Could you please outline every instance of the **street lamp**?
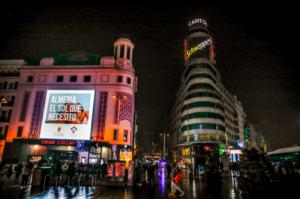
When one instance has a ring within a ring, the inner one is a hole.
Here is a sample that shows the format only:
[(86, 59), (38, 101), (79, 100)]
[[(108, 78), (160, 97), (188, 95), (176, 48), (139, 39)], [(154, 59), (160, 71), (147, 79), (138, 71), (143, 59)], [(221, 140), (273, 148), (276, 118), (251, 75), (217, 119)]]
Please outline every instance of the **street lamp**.
[(161, 135), (159, 136), (163, 136), (163, 159), (165, 159), (165, 155), (166, 145), (166, 134), (168, 136), (171, 134), (164, 132), (159, 134)]

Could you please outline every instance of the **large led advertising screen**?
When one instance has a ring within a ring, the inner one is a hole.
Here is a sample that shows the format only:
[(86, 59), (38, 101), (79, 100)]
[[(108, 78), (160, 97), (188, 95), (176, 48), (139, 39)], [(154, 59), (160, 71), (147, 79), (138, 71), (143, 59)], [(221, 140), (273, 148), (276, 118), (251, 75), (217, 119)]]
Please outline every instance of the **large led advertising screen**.
[(94, 90), (48, 90), (47, 93), (42, 122), (40, 137), (42, 139), (55, 139), (78, 140), (88, 140), (90, 139), (94, 99), (95, 94)]

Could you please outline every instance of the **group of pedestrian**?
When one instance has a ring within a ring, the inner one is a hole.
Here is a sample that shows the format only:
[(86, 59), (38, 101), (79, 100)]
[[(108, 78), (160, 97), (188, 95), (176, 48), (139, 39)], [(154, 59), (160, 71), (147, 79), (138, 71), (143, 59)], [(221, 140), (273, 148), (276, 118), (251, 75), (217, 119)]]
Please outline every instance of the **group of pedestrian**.
[(22, 162), (24, 163), (19, 162), (19, 163), (12, 164), (8, 163), (3, 163), (3, 165), (1, 167), (2, 173), (3, 171), (6, 177), (6, 180), (10, 180), (12, 178), (13, 174), (15, 174), (14, 179), (15, 183), (18, 184), (19, 184), (20, 177), (21, 175), (21, 181), (20, 188), (22, 189), (28, 185), (31, 179), (31, 175), (34, 167), (33, 163), (29, 162)]

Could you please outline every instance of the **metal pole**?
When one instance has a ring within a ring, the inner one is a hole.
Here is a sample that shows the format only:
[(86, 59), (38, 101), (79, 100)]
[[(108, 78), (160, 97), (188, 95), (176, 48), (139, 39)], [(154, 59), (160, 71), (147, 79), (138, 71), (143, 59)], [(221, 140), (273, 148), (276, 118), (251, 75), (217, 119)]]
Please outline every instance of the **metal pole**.
[(165, 159), (165, 143), (166, 145), (165, 140), (165, 132), (162, 134), (164, 135), (164, 139), (162, 140), (164, 140), (163, 151), (163, 159)]

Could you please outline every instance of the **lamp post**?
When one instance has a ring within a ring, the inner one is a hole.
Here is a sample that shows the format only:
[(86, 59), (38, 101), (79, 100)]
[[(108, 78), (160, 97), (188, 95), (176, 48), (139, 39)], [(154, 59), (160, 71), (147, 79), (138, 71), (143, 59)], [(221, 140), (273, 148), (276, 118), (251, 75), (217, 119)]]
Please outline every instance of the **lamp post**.
[(163, 159), (165, 159), (165, 155), (166, 145), (166, 135), (169, 136), (169, 133), (164, 132), (159, 134), (161, 135), (159, 136), (163, 136)]

